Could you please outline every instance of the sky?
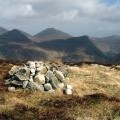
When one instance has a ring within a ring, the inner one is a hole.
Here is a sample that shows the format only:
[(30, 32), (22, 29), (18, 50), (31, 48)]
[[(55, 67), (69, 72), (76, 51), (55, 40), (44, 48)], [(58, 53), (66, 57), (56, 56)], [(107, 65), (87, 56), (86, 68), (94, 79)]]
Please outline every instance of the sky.
[(15, 28), (23, 30), (31, 34), (35, 34), (45, 29), (46, 28), (55, 28), (61, 30), (70, 34), (74, 36), (77, 36), (88, 35), (93, 37), (102, 36), (120, 35), (120, 0), (0, 0), (0, 26), (1, 26), (10, 30)]

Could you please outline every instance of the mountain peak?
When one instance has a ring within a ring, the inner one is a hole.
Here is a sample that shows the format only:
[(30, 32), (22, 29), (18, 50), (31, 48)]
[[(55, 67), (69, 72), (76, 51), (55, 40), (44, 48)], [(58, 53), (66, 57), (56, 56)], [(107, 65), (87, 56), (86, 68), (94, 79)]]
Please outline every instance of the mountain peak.
[(9, 32), (13, 33), (21, 33), (19, 29), (14, 29)]
[(54, 28), (54, 27), (52, 28), (47, 28), (44, 30), (52, 30), (50, 31), (54, 30), (52, 31), (58, 30)]
[(2, 35), (7, 36), (5, 35), (13, 37), (18, 36), (22, 36), (20, 35), (24, 36), (24, 33), (23, 35), (21, 31), (17, 29), (12, 29), (14, 30), (9, 31)]
[(20, 43), (26, 43), (30, 42), (30, 39), (26, 36), (24, 32), (18, 29), (14, 29), (5, 33), (0, 36), (1, 41), (0, 42), (4, 42), (2, 43), (6, 42), (11, 43), (9, 42)]
[(44, 41), (58, 39), (67, 39), (73, 37), (67, 33), (63, 32), (60, 30), (53, 28), (46, 28), (46, 29), (40, 32), (33, 37), (39, 38), (36, 40), (40, 41)]
[(30, 38), (31, 36), (31, 35), (21, 30), (18, 29), (14, 29), (8, 32), (11, 34), (20, 34), (25, 36), (26, 37)]

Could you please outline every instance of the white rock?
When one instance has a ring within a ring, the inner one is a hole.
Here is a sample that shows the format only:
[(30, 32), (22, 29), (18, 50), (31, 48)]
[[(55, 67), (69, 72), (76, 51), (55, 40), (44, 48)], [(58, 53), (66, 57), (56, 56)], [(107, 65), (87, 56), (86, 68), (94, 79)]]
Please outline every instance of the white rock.
[(15, 87), (8, 87), (8, 91), (13, 92), (15, 92)]
[(73, 87), (71, 85), (67, 84), (66, 87), (66, 89), (73, 89)]
[(33, 68), (34, 69), (30, 69), (30, 75), (34, 76), (35, 75), (35, 71), (37, 71)]
[(29, 68), (31, 69), (35, 69), (36, 68), (35, 63), (36, 62), (29, 62)]
[(33, 76), (30, 75), (29, 81), (32, 82), (33, 82)]
[(70, 95), (72, 95), (72, 89), (66, 89), (65, 92), (65, 94)]
[(60, 89), (63, 89), (65, 85), (64, 83), (60, 83), (59, 86)]

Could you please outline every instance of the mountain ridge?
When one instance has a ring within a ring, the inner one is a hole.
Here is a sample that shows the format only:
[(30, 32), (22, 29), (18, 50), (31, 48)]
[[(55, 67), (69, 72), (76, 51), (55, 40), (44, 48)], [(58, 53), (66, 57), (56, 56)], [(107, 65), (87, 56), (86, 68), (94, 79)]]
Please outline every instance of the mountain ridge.
[(93, 60), (100, 61), (98, 60), (98, 56), (100, 56), (99, 59), (102, 61), (104, 61), (106, 58), (106, 56), (96, 47), (95, 46), (90, 40), (88, 36), (82, 36), (80, 37), (75, 37), (69, 38), (65, 40), (55, 40), (42, 42), (38, 45), (41, 47), (48, 50), (54, 50), (58, 52), (59, 53), (63, 52), (66, 55), (62, 57), (62, 60), (66, 61), (69, 57), (70, 59), (66, 62), (70, 61), (71, 62), (80, 62), (82, 60), (86, 61), (85, 57), (86, 58), (88, 58), (88, 60), (95, 61)]
[[(114, 58), (111, 51), (109, 57), (107, 52), (107, 58), (105, 52), (100, 49), (96, 44), (94, 41), (97, 41), (97, 43), (101, 42), (102, 41), (109, 41), (109, 39), (105, 39), (107, 38), (111, 38), (110, 41), (110, 45), (112, 43), (117, 44), (117, 49), (118, 47), (119, 49), (119, 35), (118, 37), (114, 36), (111, 36), (98, 39), (99, 38), (94, 39), (86, 35), (78, 37), (74, 37), (67, 34), (67, 37), (69, 38), (64, 39), (60, 39), (59, 36), (56, 36), (57, 38), (45, 40), (46, 39), (43, 39), (37, 42), (33, 40), (33, 37), (27, 33), (21, 30), (17, 29), (13, 29), (13, 30), (3, 33), (5, 34), (0, 35), (0, 58), (13, 59), (38, 59), (36, 60), (44, 58), (47, 60), (60, 59), (63, 61), (68, 62), (82, 62), (80, 61), (97, 62), (102, 63), (112, 61), (110, 60)], [(55, 33), (56, 29), (52, 28), (48, 28), (48, 32), (41, 32), (41, 36), (46, 36), (46, 34), (50, 36), (52, 34), (51, 32)], [(117, 43), (113, 42), (114, 38), (116, 38)], [(101, 47), (107, 47), (107, 45), (105, 43), (104, 46)], [(10, 55), (13, 53), (14, 56)], [(112, 49), (116, 46), (114, 45)], [(60, 30), (56, 31), (59, 32), (59, 31)]]
[(4, 33), (8, 32), (8, 30), (0, 26), (0, 35), (4, 34)]

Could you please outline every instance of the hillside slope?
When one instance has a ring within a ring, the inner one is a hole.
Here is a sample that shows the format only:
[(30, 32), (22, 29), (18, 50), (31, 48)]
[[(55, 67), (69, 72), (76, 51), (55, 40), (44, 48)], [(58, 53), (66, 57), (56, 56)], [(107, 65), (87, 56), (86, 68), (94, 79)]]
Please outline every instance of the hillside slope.
[(28, 59), (27, 60), (39, 59), (43, 58), (44, 60), (47, 56), (45, 52), (39, 48), (36, 48), (38, 47), (34, 45), (34, 42), (33, 42), (28, 38), (24, 32), (16, 29), (13, 30), (8, 32), (3, 34), (3, 35), (0, 36), (0, 57), (1, 59), (16, 60), (24, 60)]
[[(65, 62), (78, 62), (85, 61), (96, 62), (105, 63), (107, 60), (106, 56), (91, 42), (89, 37), (87, 36), (78, 37), (74, 37), (66, 39), (61, 39), (46, 41), (38, 43), (30, 39), (29, 35), (23, 31), (16, 29), (15, 29), (8, 32), (7, 32), (0, 36), (0, 58), (4, 59), (19, 60), (35, 60), (33, 59), (39, 60), (43, 59), (50, 60), (55, 60), (60, 59)], [(46, 34), (52, 35), (50, 31), (52, 30), (47, 30), (50, 32), (46, 33), (46, 32), (41, 33), (41, 35), (46, 36)], [(56, 33), (61, 33), (58, 31), (54, 30), (53, 31), (53, 35), (56, 31)]]
[(114, 35), (116, 36), (112, 36), (101, 38), (91, 38), (91, 39), (100, 50), (105, 53), (108, 57), (112, 57), (118, 54), (119, 54), (120, 48), (120, 36)]
[(94, 61), (98, 62), (102, 62), (101, 63), (106, 61), (107, 59), (105, 55), (91, 42), (88, 36), (83, 36), (81, 37), (75, 37), (64, 40), (55, 40), (43, 42), (39, 44), (40, 47), (45, 49), (48, 50), (52, 50), (57, 51), (60, 57), (63, 61), (72, 62), (89, 61), (96, 62)]

